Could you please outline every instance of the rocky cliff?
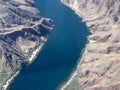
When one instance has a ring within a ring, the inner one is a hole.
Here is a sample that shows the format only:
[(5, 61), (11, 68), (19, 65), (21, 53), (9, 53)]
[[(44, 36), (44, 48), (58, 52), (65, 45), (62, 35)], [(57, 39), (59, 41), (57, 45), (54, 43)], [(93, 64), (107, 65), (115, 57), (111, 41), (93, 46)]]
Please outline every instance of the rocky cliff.
[(35, 57), (34, 55), (33, 57), (33, 52), (39, 48), (37, 47), (41, 47), (46, 40), (48, 35), (51, 31), (52, 30), (54, 25), (52, 20), (46, 18), (42, 18), (39, 14), (41, 13), (35, 8), (34, 7), (34, 1), (32, 0), (0, 0), (0, 89), (4, 83), (18, 71), (25, 69), (31, 62), (31, 60), (30, 59)]
[(87, 44), (81, 60), (73, 77), (70, 80), (63, 88), (65, 90), (120, 90), (120, 45), (120, 0), (61, 0), (62, 3), (71, 8), (81, 17), (91, 31), (91, 35), (88, 36), (88, 44)]

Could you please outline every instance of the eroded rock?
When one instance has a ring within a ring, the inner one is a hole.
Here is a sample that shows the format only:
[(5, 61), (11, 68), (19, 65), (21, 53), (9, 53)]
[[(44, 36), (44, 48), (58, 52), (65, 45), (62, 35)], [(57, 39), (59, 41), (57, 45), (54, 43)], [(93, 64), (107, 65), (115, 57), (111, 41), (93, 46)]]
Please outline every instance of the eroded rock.
[[(38, 10), (32, 6), (34, 6), (34, 1), (32, 0), (0, 0), (0, 89), (2, 86), (7, 80), (9, 78), (13, 75), (18, 71), (25, 69), (31, 62), (30, 57), (36, 57), (32, 55), (34, 51), (35, 50), (36, 50), (44, 44), (48, 36), (48, 35), (53, 29), (54, 24), (53, 21), (47, 18), (43, 18), (38, 14), (40, 14)], [(39, 51), (38, 49), (37, 53)]]
[[(120, 90), (120, 84), (119, 86), (120, 80), (120, 68), (119, 70), (120, 64), (120, 54), (119, 56), (120, 44), (120, 2), (119, 0), (61, 0), (65, 5), (73, 9), (76, 13), (77, 14), (82, 17), (83, 20), (89, 28), (91, 32), (91, 34), (92, 35), (88, 36), (89, 43), (86, 45), (86, 49), (84, 53), (81, 61), (76, 71), (76, 76), (74, 77), (79, 77), (76, 82), (77, 83), (80, 85), (80, 88), (74, 90), (82, 90), (80, 89), (87, 90)], [(72, 84), (75, 83), (73, 77), (73, 79), (70, 83), (70, 87), (69, 85), (64, 88), (65, 90), (68, 89), (68, 90), (72, 88)]]

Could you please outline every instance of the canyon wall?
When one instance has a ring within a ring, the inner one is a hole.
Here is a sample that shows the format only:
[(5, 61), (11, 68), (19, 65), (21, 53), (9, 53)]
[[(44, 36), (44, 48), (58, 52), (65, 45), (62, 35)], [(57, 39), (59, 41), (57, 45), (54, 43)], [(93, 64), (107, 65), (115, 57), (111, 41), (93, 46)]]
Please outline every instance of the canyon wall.
[(91, 33), (92, 34), (88, 36), (88, 43), (86, 46), (81, 60), (77, 67), (77, 70), (76, 70), (74, 75), (70, 81), (62, 88), (65, 90), (120, 90), (120, 68), (119, 70), (120, 64), (120, 18), (120, 0), (61, 0), (62, 3), (67, 6), (74, 10), (76, 14), (77, 14), (82, 18), (83, 22), (85, 22)]

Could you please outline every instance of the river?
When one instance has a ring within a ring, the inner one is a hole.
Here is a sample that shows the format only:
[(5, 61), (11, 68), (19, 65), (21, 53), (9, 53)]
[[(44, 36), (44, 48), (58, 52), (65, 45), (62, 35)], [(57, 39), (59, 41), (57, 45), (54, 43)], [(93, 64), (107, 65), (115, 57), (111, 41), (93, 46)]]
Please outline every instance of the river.
[(51, 18), (55, 23), (55, 27), (54, 31), (50, 34), (48, 40), (45, 44), (42, 50), (39, 54), (35, 60), (27, 69), (23, 71), (16, 77), (14, 81), (10, 86), (9, 90), (56, 90), (57, 87), (67, 80), (70, 75), (73, 71), (75, 67), (81, 52), (87, 42), (87, 37), (89, 33), (89, 32), (85, 24), (85, 23), (82, 22), (81, 18), (76, 15), (72, 10), (65, 6), (58, 0), (35, 0), (36, 4), (36, 6), (40, 11), (42, 16), (49, 18)]

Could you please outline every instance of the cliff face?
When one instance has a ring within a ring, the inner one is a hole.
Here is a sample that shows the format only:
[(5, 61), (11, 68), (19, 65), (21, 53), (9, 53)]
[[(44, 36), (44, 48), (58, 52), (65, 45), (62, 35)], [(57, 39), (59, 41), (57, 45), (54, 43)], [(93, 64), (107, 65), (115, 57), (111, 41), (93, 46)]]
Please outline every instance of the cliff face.
[(30, 59), (32, 55), (34, 50), (35, 50), (43, 44), (47, 38), (48, 34), (50, 33), (53, 28), (53, 21), (49, 19), (45, 18), (42, 18), (39, 14), (38, 10), (37, 9), (33, 7), (34, 3), (33, 0), (0, 0), (0, 87), (9, 77), (17, 71), (19, 71), (27, 67), (27, 65), (31, 63), (29, 60)]
[(80, 90), (80, 88), (84, 90), (120, 90), (120, 45), (120, 0), (61, 0), (65, 5), (73, 9), (78, 15), (82, 17), (83, 21), (87, 23), (86, 24), (90, 30), (91, 31), (91, 35), (88, 36), (88, 40), (89, 42), (86, 46), (86, 48), (81, 61), (78, 66), (73, 79), (71, 80), (69, 85), (66, 85), (65, 90)]

